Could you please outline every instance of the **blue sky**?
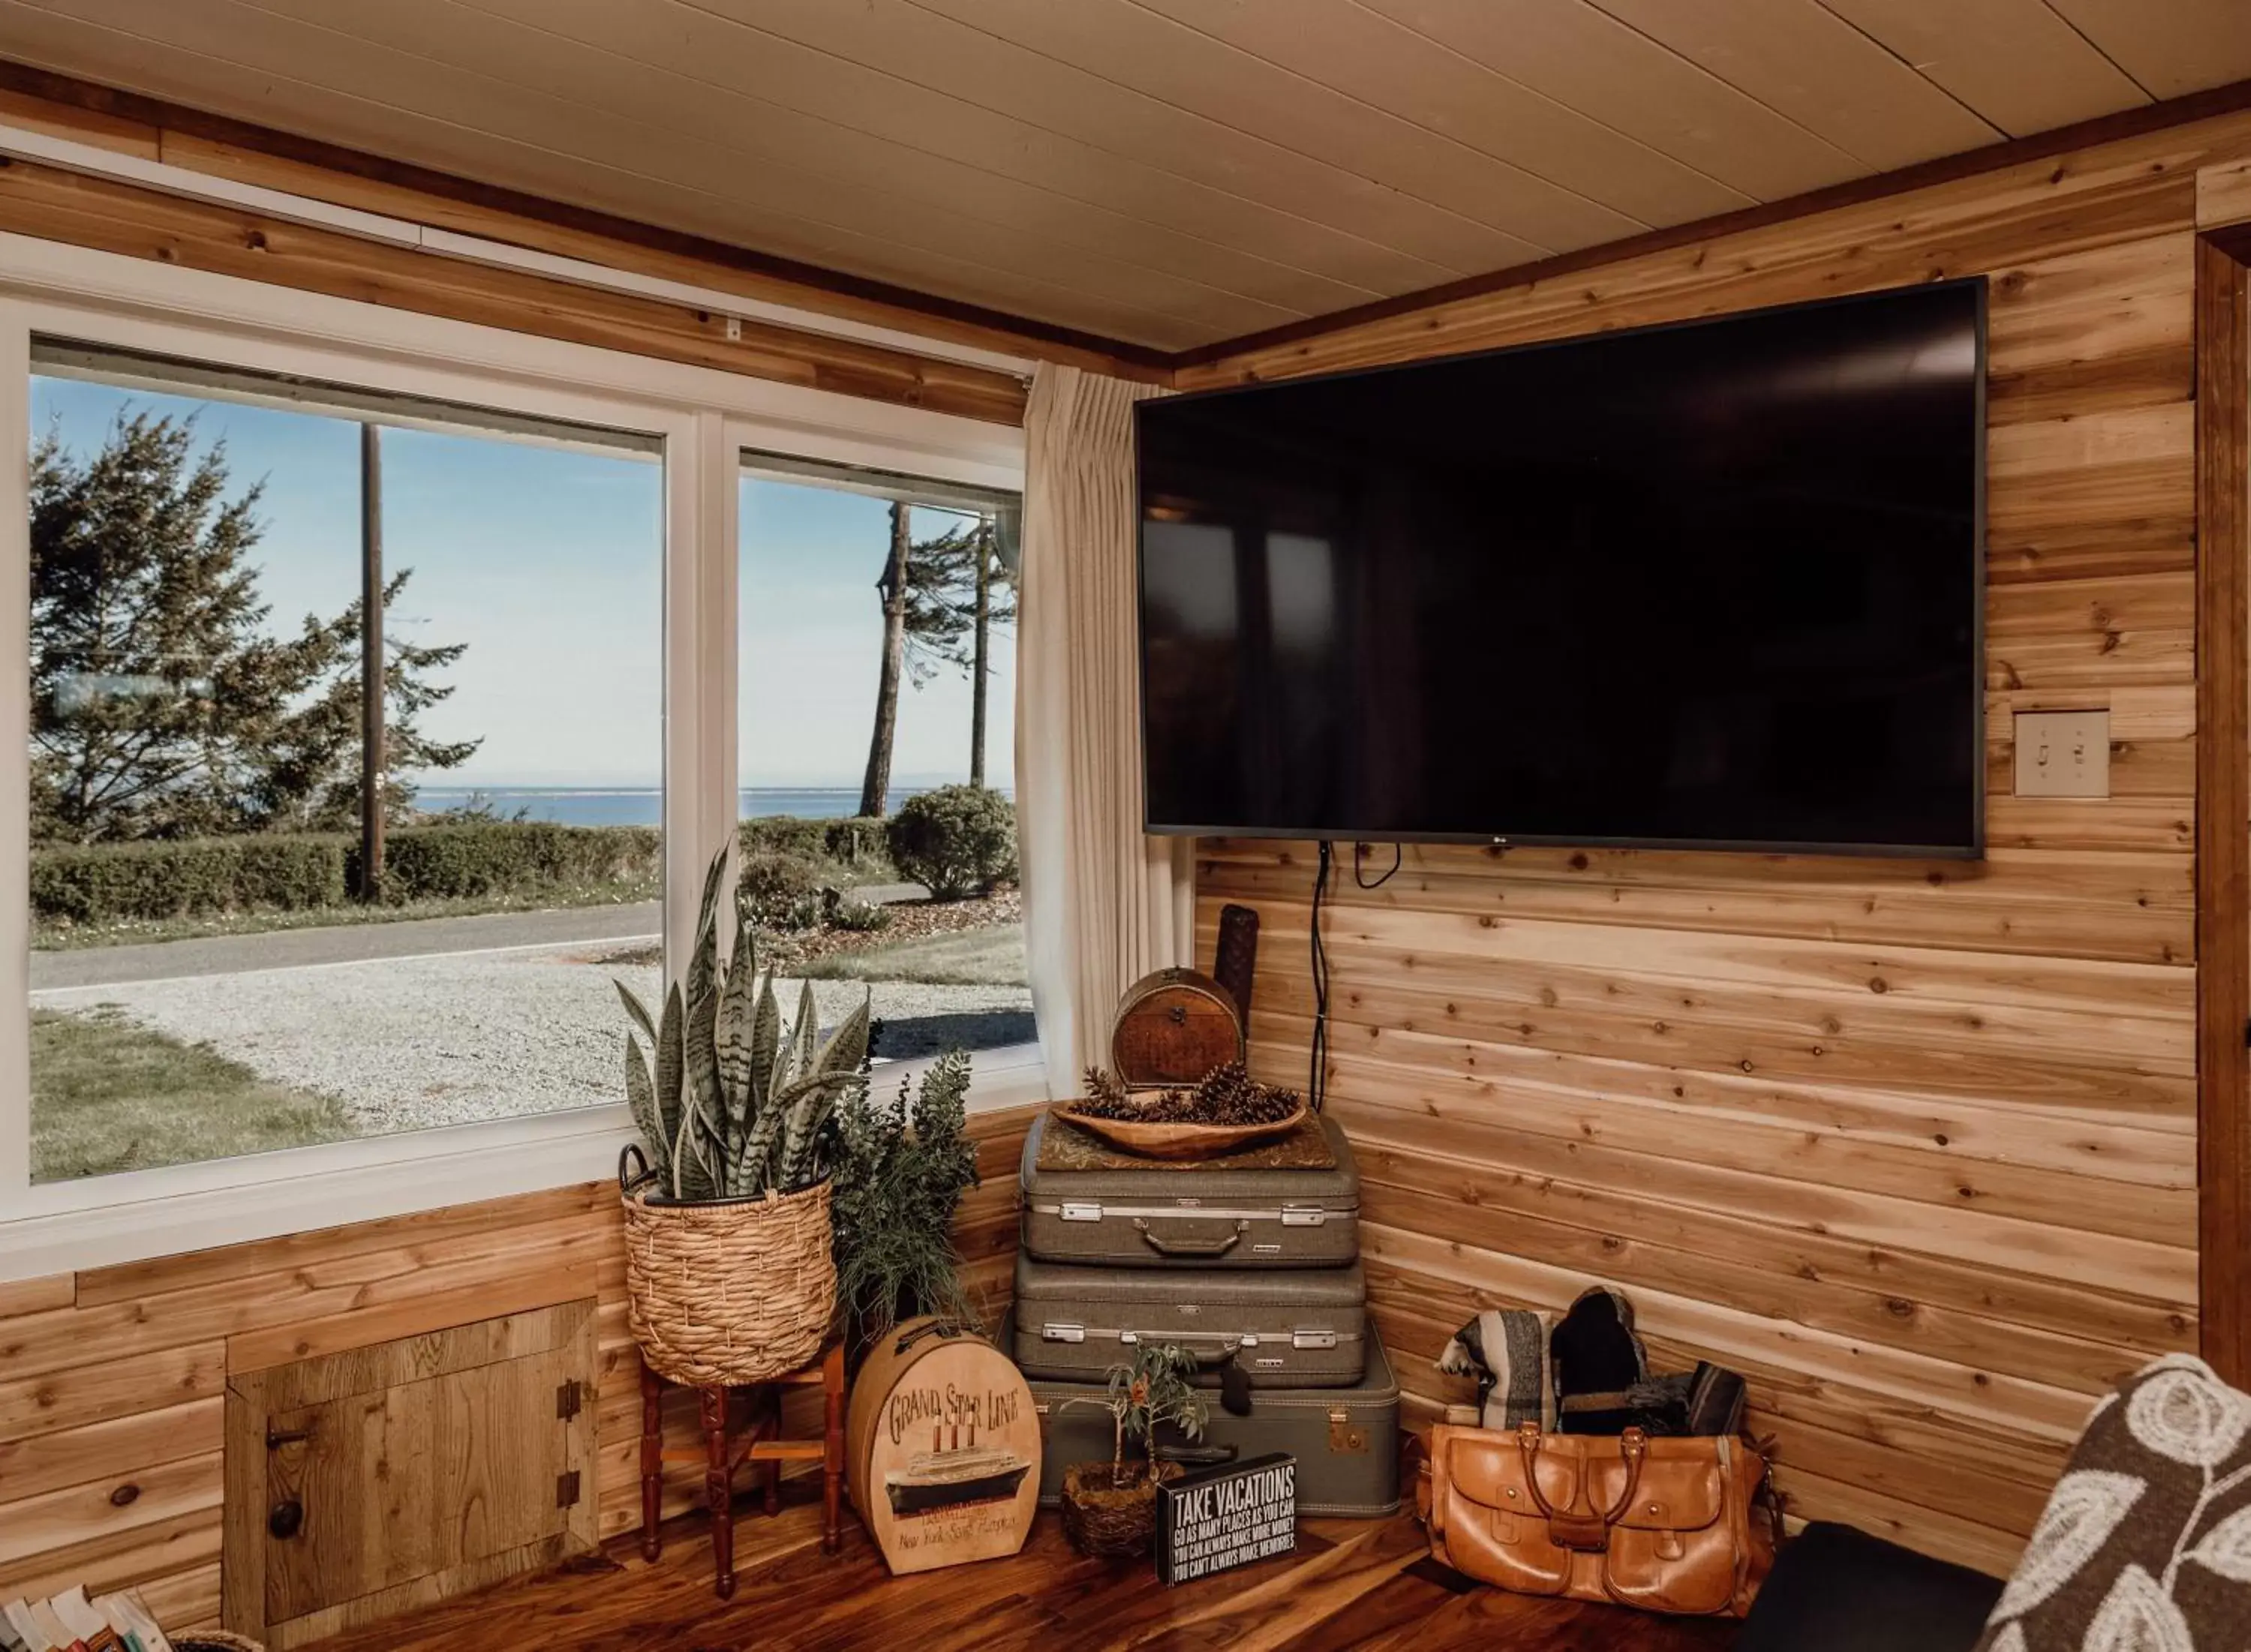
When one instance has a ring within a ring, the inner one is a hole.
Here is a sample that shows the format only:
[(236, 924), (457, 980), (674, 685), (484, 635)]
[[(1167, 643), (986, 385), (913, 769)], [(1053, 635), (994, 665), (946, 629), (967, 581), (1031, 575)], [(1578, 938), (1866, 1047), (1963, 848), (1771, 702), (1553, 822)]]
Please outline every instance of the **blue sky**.
[[(414, 570), (391, 624), (417, 642), (469, 645), (444, 678), (457, 692), (425, 718), (433, 738), (484, 740), (469, 763), (435, 783), (449, 786), (654, 785), (661, 772), (661, 477), (655, 462), (463, 434), (386, 429), (384, 443), (386, 566)], [(835, 490), (747, 480), (742, 485), (740, 779), (745, 785), (857, 786), (866, 758), (880, 653), (880, 616), (873, 587), (889, 547), (886, 504)], [(308, 612), (331, 617), (358, 593), (358, 425), (345, 419), (35, 377), (34, 430), (57, 429), (73, 450), (95, 449), (123, 408), (196, 415), (201, 441), (225, 439), (236, 487), (263, 479), (260, 584), (276, 630), (294, 630)], [(904, 785), (959, 779), (966, 776), (970, 695), (966, 674), (951, 672), (903, 692), (893, 778)], [(1014, 638), (998, 635), (991, 688), (988, 780), (1012, 784)], [(919, 537), (943, 531), (950, 515), (918, 509), (913, 528)]]

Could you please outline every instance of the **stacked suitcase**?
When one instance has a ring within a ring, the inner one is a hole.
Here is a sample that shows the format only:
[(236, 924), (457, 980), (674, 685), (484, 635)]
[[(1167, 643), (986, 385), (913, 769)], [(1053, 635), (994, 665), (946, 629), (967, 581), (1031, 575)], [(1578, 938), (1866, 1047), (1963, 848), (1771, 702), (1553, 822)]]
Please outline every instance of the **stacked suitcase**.
[(1397, 1381), (1368, 1317), (1357, 1247), (1358, 1179), (1348, 1143), (1332, 1120), (1316, 1121), (1331, 1165), (1239, 1169), (1225, 1159), (1188, 1167), (1105, 1163), (1058, 1169), (1061, 1159), (1101, 1161), (1102, 1154), (1056, 1155), (1042, 1166), (1046, 1132), (1072, 1128), (1047, 1116), (1035, 1123), (1025, 1145), (1020, 1179), (1022, 1210), (1013, 1319), (1003, 1337), (1028, 1378), (1046, 1431), (1042, 1502), (1055, 1503), (1065, 1467), (1111, 1455), (1112, 1420), (1098, 1405), (1066, 1403), (1100, 1397), (1106, 1372), (1143, 1343), (1170, 1343), (1197, 1353), (1200, 1386), (1212, 1388), (1202, 1439), (1160, 1438), (1163, 1455), (1198, 1465), (1285, 1450), (1299, 1459), (1298, 1503), (1300, 1514), (1382, 1517), (1397, 1510)]

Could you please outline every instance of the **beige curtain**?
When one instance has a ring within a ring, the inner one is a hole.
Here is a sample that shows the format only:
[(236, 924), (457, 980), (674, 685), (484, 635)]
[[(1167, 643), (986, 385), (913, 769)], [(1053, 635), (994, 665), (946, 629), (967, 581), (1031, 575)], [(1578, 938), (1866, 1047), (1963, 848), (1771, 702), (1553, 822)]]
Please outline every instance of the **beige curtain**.
[(1076, 1095), (1084, 1067), (1105, 1061), (1110, 1020), (1124, 989), (1151, 970), (1194, 961), (1193, 840), (1145, 835), (1140, 748), (1132, 404), (1160, 391), (1067, 367), (1041, 365), (1033, 382), (1026, 416), (1027, 472), (1019, 626), (1016, 775), (1029, 965), (1042, 1047), (1053, 1094)]

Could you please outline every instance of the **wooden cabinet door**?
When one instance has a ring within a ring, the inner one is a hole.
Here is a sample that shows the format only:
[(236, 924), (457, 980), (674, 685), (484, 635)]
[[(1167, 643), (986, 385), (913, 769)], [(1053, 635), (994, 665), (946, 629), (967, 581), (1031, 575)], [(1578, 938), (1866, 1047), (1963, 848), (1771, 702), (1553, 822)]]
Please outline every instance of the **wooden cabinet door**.
[(257, 1469), (230, 1461), (226, 1588), (231, 1620), (255, 1609), (262, 1638), (284, 1647), (557, 1559), (593, 1542), (593, 1304), (578, 1302), (237, 1378), (231, 1381), (229, 1453), (257, 1454)]

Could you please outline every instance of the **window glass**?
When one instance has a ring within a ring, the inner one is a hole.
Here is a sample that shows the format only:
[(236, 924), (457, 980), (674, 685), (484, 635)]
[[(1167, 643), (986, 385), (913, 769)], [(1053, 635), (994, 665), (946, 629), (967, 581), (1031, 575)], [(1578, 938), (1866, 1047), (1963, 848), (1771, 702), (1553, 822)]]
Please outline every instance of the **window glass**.
[(828, 472), (747, 456), (740, 501), (739, 770), (745, 886), (769, 957), (787, 979), (811, 978), (827, 1021), (871, 996), (879, 1061), (1027, 1043), (1035, 1037), (1026, 971), (1015, 847), (1015, 496), (864, 473)]
[[(614, 976), (653, 993), (661, 951), (662, 474), (651, 440), (160, 364), (40, 344), (32, 383), (31, 1145), (33, 1180), (41, 1182), (617, 1101)], [(378, 819), (362, 805), (371, 729), (362, 591), (371, 574), (380, 592)]]

